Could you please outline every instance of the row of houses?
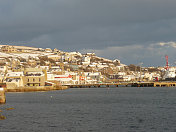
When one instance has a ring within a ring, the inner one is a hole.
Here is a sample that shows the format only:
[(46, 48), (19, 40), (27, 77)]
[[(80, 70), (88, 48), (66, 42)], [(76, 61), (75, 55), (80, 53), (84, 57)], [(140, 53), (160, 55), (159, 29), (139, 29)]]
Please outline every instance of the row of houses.
[(16, 72), (14, 71), (8, 70), (7, 66), (1, 66), (0, 69), (0, 83), (5, 83), (10, 87), (31, 87), (44, 86), (57, 82), (57, 84), (61, 85), (78, 84), (92, 84), (105, 82), (114, 81), (114, 82), (121, 81), (150, 81), (157, 77), (159, 79), (160, 75), (156, 73), (142, 73), (142, 74), (138, 72), (137, 74), (128, 74), (125, 72), (118, 72), (118, 74), (109, 74), (108, 79), (107, 76), (101, 74), (101, 72), (87, 72), (79, 71), (75, 72), (71, 71), (62, 71), (61, 67), (57, 66), (50, 67), (48, 66), (41, 66), (34, 68), (25, 68), (20, 71)]
[(101, 73), (97, 73), (81, 72), (69, 72), (65, 71), (64, 74), (61, 74), (60, 70), (61, 71), (60, 67), (52, 67), (50, 68), (47, 66), (32, 68), (25, 68), (22, 70), (18, 72), (13, 72), (15, 71), (8, 70), (7, 66), (1, 66), (0, 71), (0, 83), (6, 83), (7, 87), (8, 88), (27, 87), (33, 87), (46, 86), (52, 83), (57, 82), (57, 84), (61, 85), (76, 84), (87, 84), (100, 82), (102, 80), (101, 75)]

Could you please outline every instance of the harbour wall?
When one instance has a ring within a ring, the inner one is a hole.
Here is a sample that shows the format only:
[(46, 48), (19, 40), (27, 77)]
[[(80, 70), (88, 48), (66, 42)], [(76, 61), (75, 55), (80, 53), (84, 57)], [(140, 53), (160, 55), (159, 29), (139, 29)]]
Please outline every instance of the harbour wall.
[(44, 91), (59, 90), (64, 90), (69, 88), (66, 86), (53, 86), (55, 87), (51, 86), (36, 86), (34, 87), (26, 86), (24, 87), (18, 87), (8, 88), (7, 87), (6, 92), (31, 92), (40, 91)]

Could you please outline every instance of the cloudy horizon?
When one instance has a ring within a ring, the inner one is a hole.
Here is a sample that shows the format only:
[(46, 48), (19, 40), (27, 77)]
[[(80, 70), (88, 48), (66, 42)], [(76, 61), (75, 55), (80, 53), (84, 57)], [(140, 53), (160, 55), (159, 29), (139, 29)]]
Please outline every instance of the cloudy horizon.
[(163, 0), (104, 0), (54, 0), (50, 1), (44, 0), (33, 0), (29, 1), (17, 0), (13, 1), (7, 0), (6, 1), (0, 0), (0, 40), (1, 44), (10, 44), (48, 48), (56, 48), (65, 51), (78, 51), (83, 53), (88, 52), (94, 52), (99, 56), (111, 59), (120, 59), (123, 64), (137, 64), (143, 62), (144, 66), (165, 66), (165, 55), (169, 56), (170, 65), (175, 65), (176, 59), (176, 36), (175, 38), (176, 30), (176, 17), (175, 10), (176, 0), (170, 0), (167, 1)]

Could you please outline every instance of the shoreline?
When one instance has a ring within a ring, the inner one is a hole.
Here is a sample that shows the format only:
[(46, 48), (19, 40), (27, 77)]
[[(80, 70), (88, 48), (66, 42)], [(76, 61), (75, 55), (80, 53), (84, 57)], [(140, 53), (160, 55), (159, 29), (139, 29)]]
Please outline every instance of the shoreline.
[(46, 91), (61, 90), (65, 90), (69, 88), (68, 86), (59, 86), (55, 87), (51, 86), (39, 86), (41, 87), (38, 86), (36, 87), (20, 87), (12, 89), (5, 89), (5, 91), (6, 93), (11, 92), (31, 92)]

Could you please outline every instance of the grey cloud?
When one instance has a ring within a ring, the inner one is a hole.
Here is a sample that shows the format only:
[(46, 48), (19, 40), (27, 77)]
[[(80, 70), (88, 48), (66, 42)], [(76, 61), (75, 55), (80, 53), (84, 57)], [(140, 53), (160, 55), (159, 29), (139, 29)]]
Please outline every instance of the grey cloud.
[[(169, 64), (172, 66), (174, 66), (176, 61), (176, 58), (172, 56), (176, 56), (175, 50), (176, 50), (175, 46), (173, 49), (173, 45), (168, 46), (167, 43), (163, 46), (158, 45), (160, 44), (155, 43), (147, 46), (143, 45), (137, 45), (121, 46), (117, 46), (105, 48), (100, 50), (92, 49), (84, 49), (80, 51), (81, 53), (92, 52), (96, 53), (98, 55), (106, 58), (119, 59), (120, 59), (122, 63), (129, 65), (130, 64), (136, 64), (136, 65), (142, 62), (144, 66), (164, 66), (166, 62), (165, 61), (165, 55), (168, 55), (169, 57)], [(113, 58), (112, 57), (113, 55)]]
[[(50, 0), (52, 1), (44, 0), (29, 0), (31, 1), (17, 0), (13, 1), (9, 0), (0, 0), (0, 39), (2, 43), (14, 42), (20, 45), (32, 45), (45, 48), (48, 47), (69, 51), (85, 49), (94, 49), (101, 50), (108, 47), (118, 46), (141, 45), (147, 46), (152, 43), (163, 42), (176, 41), (175, 35), (176, 33), (176, 18), (175, 9), (176, 1), (174, 0), (104, 0)], [(108, 57), (113, 59), (113, 55)]]

